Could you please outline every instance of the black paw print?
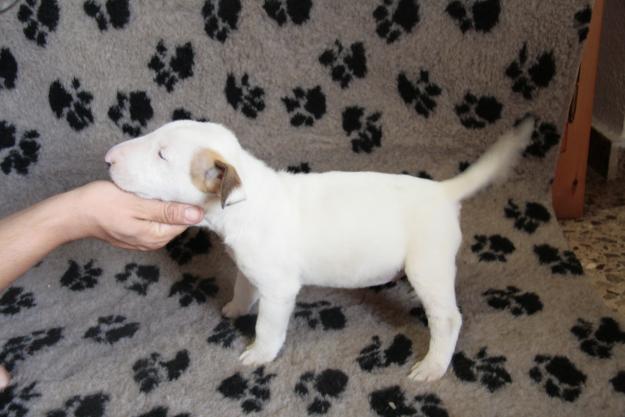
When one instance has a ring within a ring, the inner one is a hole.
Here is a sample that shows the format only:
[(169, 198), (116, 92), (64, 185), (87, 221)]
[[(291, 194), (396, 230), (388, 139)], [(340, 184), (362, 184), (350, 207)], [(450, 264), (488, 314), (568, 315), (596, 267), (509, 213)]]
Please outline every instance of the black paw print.
[(572, 402), (576, 400), (581, 393), (587, 378), (585, 374), (579, 370), (566, 356), (535, 355), (535, 361), (536, 365), (529, 371), (529, 375), (534, 382), (542, 384), (545, 391), (550, 397), (559, 398), (565, 401)]
[(141, 392), (148, 393), (152, 391), (164, 382), (176, 380), (186, 371), (190, 363), (189, 351), (185, 350), (179, 350), (172, 359), (167, 361), (162, 358), (161, 354), (154, 352), (147, 357), (137, 360), (132, 367), (134, 380), (138, 385)]
[(194, 52), (191, 42), (176, 46), (174, 54), (170, 56), (166, 47), (163, 39), (161, 39), (156, 46), (156, 52), (151, 58), (148, 64), (148, 68), (155, 72), (154, 81), (160, 86), (165, 87), (168, 92), (172, 92), (176, 84), (180, 81), (193, 76)]
[(397, 87), (401, 98), (406, 104), (414, 108), (417, 113), (427, 118), (435, 109), (437, 104), (434, 98), (440, 95), (442, 91), (438, 85), (430, 81), (429, 71), (421, 70), (418, 78), (413, 82), (403, 72), (398, 75), (397, 80)]
[(509, 310), (514, 316), (529, 315), (535, 314), (543, 309), (543, 304), (537, 294), (529, 292), (522, 292), (519, 288), (512, 286), (508, 286), (504, 289), (489, 289), (482, 293), (489, 305), (494, 308), (500, 310)]
[(154, 113), (149, 96), (143, 91), (133, 91), (129, 93), (118, 91), (116, 103), (109, 108), (108, 113), (109, 118), (125, 133), (133, 137), (139, 136), (147, 125), (148, 121), (152, 119)]
[(34, 41), (40, 46), (45, 47), (47, 43), (47, 38), (50, 33), (55, 31), (58, 25), (60, 14), (60, 9), (57, 0), (26, 0), (19, 8), (17, 16), (19, 21), (23, 23), (23, 32), (27, 39)]
[(266, 374), (262, 366), (253, 371), (246, 379), (238, 372), (222, 381), (217, 389), (224, 397), (234, 400), (242, 400), (240, 405), (243, 412), (247, 414), (254, 412), (262, 411), (263, 407), (270, 399), (271, 392), (269, 388), (270, 382), (277, 374)]
[(0, 51), (0, 90), (5, 89), (9, 90), (15, 88), (15, 83), (17, 79), (18, 71), (18, 66), (14, 56), (8, 48), (2, 48)]
[(478, 381), (492, 393), (499, 389), (512, 382), (512, 378), (504, 366), (507, 359), (503, 356), (489, 356), (486, 347), (482, 347), (476, 355), (472, 358), (466, 356), (464, 352), (455, 353), (452, 359), (452, 366), (455, 374), (460, 380), (468, 382), (474, 382)]
[(233, 74), (228, 74), (225, 90), (226, 99), (231, 106), (236, 110), (240, 110), (246, 117), (254, 119), (261, 112), (265, 109), (264, 99), (265, 95), (263, 88), (250, 84), (249, 76), (246, 72), (238, 82)]
[(309, 163), (305, 162), (303, 162), (298, 165), (291, 165), (287, 167), (287, 171), (294, 174), (303, 173), (310, 173), (311, 169)]
[(312, 6), (312, 0), (300, 0), (296, 1), (290, 0), (264, 0), (263, 7), (269, 17), (276, 21), (279, 26), (283, 26), (290, 19), (295, 25), (300, 25), (309, 20)]
[(382, 417), (399, 417), (403, 416), (412, 417), (449, 417), (448, 413), (444, 407), (441, 400), (434, 394), (428, 394), (415, 396), (414, 400), (407, 402), (405, 395), (399, 386), (391, 386), (391, 387), (380, 389), (372, 392), (369, 396), (369, 403), (372, 410), (378, 415)]
[(392, 280), (387, 283), (369, 287), (367, 289), (377, 293), (396, 287), (399, 283), (404, 282), (407, 280), (406, 274), (400, 277), (400, 278)]
[(62, 408), (51, 410), (46, 413), (46, 417), (104, 417), (106, 413), (106, 408), (107, 404), (110, 400), (110, 396), (107, 394), (102, 392), (98, 392), (93, 394), (82, 396), (78, 395), (68, 398), (65, 402)]
[(367, 72), (366, 57), (365, 49), (362, 42), (354, 42), (348, 49), (344, 47), (340, 41), (336, 40), (333, 47), (324, 51), (319, 57), (319, 62), (325, 67), (329, 68), (331, 73), (332, 79), (340, 84), (341, 88), (346, 89), (355, 78), (364, 78)]
[(413, 307), (409, 312), (410, 315), (418, 319), (424, 326), (428, 327), (428, 320), (427, 315), (424, 308), (421, 306), (416, 306), (418, 307)]
[(180, 281), (173, 284), (170, 290), (169, 297), (176, 295), (178, 296), (180, 306), (186, 307), (195, 302), (198, 304), (206, 303), (209, 297), (214, 297), (220, 288), (215, 283), (215, 278), (201, 278), (188, 273), (185, 273)]
[(294, 389), (295, 393), (307, 401), (311, 395), (311, 390), (317, 391), (312, 393), (314, 396), (313, 400), (308, 405), (307, 410), (309, 415), (318, 414), (326, 414), (332, 405), (331, 401), (338, 399), (340, 395), (345, 389), (348, 382), (348, 376), (340, 370), (336, 369), (327, 369), (316, 375), (314, 372), (307, 372), (301, 375)]
[(7, 417), (23, 417), (28, 415), (30, 411), (29, 406), (30, 401), (35, 398), (41, 397), (41, 393), (35, 391), (37, 382), (34, 382), (20, 389), (17, 385), (10, 385), (0, 392), (0, 416)]
[(300, 318), (305, 320), (311, 329), (316, 329), (319, 323), (324, 330), (339, 330), (344, 328), (346, 323), (346, 319), (340, 306), (332, 306), (330, 302), (326, 301), (320, 301), (311, 303), (297, 302), (294, 315), (296, 319)]
[(287, 111), (291, 117), (290, 120), (291, 125), (298, 127), (303, 125), (308, 126), (313, 126), (315, 120), (319, 120), (326, 112), (326, 99), (319, 85), (313, 88), (305, 90), (300, 87), (293, 89), (293, 96), (282, 97), (282, 101), (285, 106)]
[(191, 261), (194, 256), (199, 255), (207, 254), (212, 246), (207, 232), (200, 228), (190, 228), (166, 245), (166, 249), (171, 258), (180, 265), (184, 265)]
[(527, 45), (525, 42), (519, 53), (518, 59), (512, 62), (507, 68), (505, 72), (506, 76), (513, 80), (512, 90), (523, 95), (524, 98), (530, 100), (535, 98), (538, 89), (547, 87), (555, 75), (555, 59), (552, 51), (540, 53), (532, 63), (528, 63), (528, 58)]
[(218, 41), (224, 43), (232, 31), (236, 30), (241, 9), (241, 5), (240, 0), (206, 0), (202, 10), (202, 14), (204, 21), (204, 27), (205, 31), (210, 38)]
[(563, 251), (561, 255), (558, 249), (547, 244), (534, 245), (534, 252), (538, 257), (540, 264), (551, 266), (552, 273), (566, 275), (564, 274), (579, 275), (583, 275), (583, 269), (581, 264), (572, 251)]
[(255, 333), (255, 326), (258, 315), (246, 315), (240, 316), (232, 320), (224, 319), (213, 329), (212, 333), (207, 340), (208, 343), (218, 344), (225, 348), (231, 347), (234, 340), (240, 335), (250, 339), (254, 337)]
[(625, 394), (625, 371), (619, 371), (616, 376), (611, 379), (610, 378), (611, 385), (612, 384), (615, 391)]
[(0, 152), (4, 154), (4, 150), (8, 150), (8, 154), (5, 154), (0, 164), (0, 168), (4, 174), (8, 175), (13, 171), (20, 175), (27, 175), (31, 165), (37, 162), (39, 158), (39, 153), (41, 146), (37, 140), (40, 136), (36, 130), (29, 130), (23, 132), (19, 141), (17, 141), (16, 127), (5, 121), (0, 121)]
[(49, 103), (53, 112), (58, 119), (65, 118), (69, 124), (74, 130), (79, 131), (94, 123), (94, 119), (91, 108), (91, 103), (93, 99), (93, 95), (88, 91), (81, 89), (81, 84), (79, 78), (74, 78), (71, 83), (71, 88), (66, 89), (59, 79), (52, 83), (49, 90)]
[(575, 13), (574, 18), (574, 28), (577, 30), (579, 43), (582, 43), (587, 37), (592, 16), (592, 9), (590, 5), (586, 5), (585, 7)]
[(124, 271), (115, 275), (116, 280), (121, 283), (125, 283), (125, 288), (141, 295), (146, 296), (150, 285), (159, 281), (160, 272), (157, 266), (153, 265), (139, 265), (135, 263), (130, 263), (125, 266)]
[(88, 0), (83, 3), (83, 8), (86, 14), (96, 20), (99, 29), (101, 32), (108, 30), (110, 24), (115, 29), (123, 29), (129, 22), (130, 15), (129, 0), (107, 0), (105, 3), (104, 10), (99, 0)]
[(89, 328), (83, 336), (83, 338), (92, 340), (98, 343), (107, 343), (112, 345), (124, 338), (131, 338), (138, 331), (140, 326), (138, 322), (127, 322), (126, 317), (117, 315), (108, 315), (110, 316), (99, 317), (97, 325)]
[(201, 122), (207, 122), (210, 120), (206, 118), (198, 118), (193, 116), (191, 112), (183, 108), (176, 108), (172, 113), (171, 119), (172, 121), (181, 120), (193, 120)]
[(410, 33), (419, 21), (419, 6), (416, 0), (383, 0), (381, 4), (374, 10), (373, 15), (376, 22), (376, 33), (389, 44), (397, 40), (403, 33)]
[(483, 235), (475, 235), (474, 237), (476, 242), (471, 247), (472, 252), (478, 254), (480, 261), (491, 262), (495, 261), (502, 262), (506, 262), (507, 260), (506, 256), (514, 252), (515, 248), (514, 244), (508, 239), (500, 235), (493, 235), (489, 236)]
[(430, 180), (433, 180), (433, 176), (431, 174), (424, 170), (421, 170), (413, 174), (409, 172), (404, 170), (402, 173), (404, 175), (408, 175), (415, 176), (419, 178)]
[(385, 368), (393, 364), (400, 366), (404, 364), (412, 353), (412, 341), (402, 334), (397, 334), (387, 349), (381, 351), (382, 344), (379, 336), (372, 336), (372, 343), (368, 345), (360, 351), (358, 358), (356, 359), (362, 370), (370, 372), (377, 368)]
[(462, 173), (463, 172), (471, 166), (471, 163), (467, 161), (460, 161), (458, 165), (458, 173)]
[(498, 22), (501, 9), (500, 0), (455, 0), (450, 2), (445, 10), (450, 17), (454, 19), (463, 33), (473, 29), (476, 31), (486, 33), (491, 31)]
[(609, 317), (603, 317), (598, 328), (595, 331), (592, 323), (578, 318), (576, 325), (571, 328), (571, 333), (576, 336), (580, 343), (580, 349), (584, 352), (591, 356), (605, 359), (611, 357), (613, 347), (618, 343), (625, 344), (625, 333), (620, 328), (619, 324), (613, 319)]
[(34, 355), (45, 348), (55, 346), (63, 337), (63, 328), (52, 328), (45, 330), (39, 330), (23, 336), (13, 337), (6, 342), (0, 352), (0, 362), (9, 372), (13, 370), (18, 362), (22, 361)]
[[(137, 416), (138, 417), (169, 417), (169, 409), (166, 407), (162, 406), (159, 406), (155, 407), (151, 410), (147, 412)], [(179, 414), (173, 415), (170, 417), (191, 417), (191, 414), (187, 413), (181, 413)]]
[(467, 92), (462, 103), (455, 105), (455, 112), (459, 118), (463, 126), (470, 129), (480, 129), (486, 127), (487, 124), (492, 124), (501, 118), (501, 114), (503, 106), (495, 97), (489, 96), (481, 96), (479, 98), (470, 92)]
[(526, 202), (524, 212), (522, 213), (518, 205), (510, 198), (507, 205), (504, 209), (505, 216), (510, 219), (514, 219), (514, 226), (516, 229), (524, 231), (530, 234), (534, 233), (541, 224), (547, 223), (551, 220), (551, 215), (547, 209), (541, 204), (534, 202)]
[(357, 153), (362, 151), (370, 154), (374, 147), (380, 147), (382, 138), (381, 113), (379, 112), (371, 113), (365, 117), (365, 109), (357, 106), (352, 106), (344, 109), (342, 116), (342, 126), (347, 136), (351, 138), (352, 150)]
[(557, 145), (560, 139), (560, 134), (554, 124), (543, 122), (539, 122), (537, 121), (531, 137), (531, 142), (523, 152), (524, 157), (532, 156), (542, 158), (544, 158), (547, 152), (556, 145)]
[(67, 270), (60, 279), (61, 285), (73, 291), (83, 291), (83, 290), (95, 287), (98, 283), (98, 279), (102, 274), (102, 269), (95, 266), (95, 260), (92, 259), (82, 266), (73, 260), (69, 260), (69, 266)]
[(33, 292), (25, 292), (22, 287), (11, 287), (6, 290), (0, 299), (0, 314), (7, 315), (14, 315), (19, 313), (23, 309), (29, 309), (36, 306), (35, 298)]

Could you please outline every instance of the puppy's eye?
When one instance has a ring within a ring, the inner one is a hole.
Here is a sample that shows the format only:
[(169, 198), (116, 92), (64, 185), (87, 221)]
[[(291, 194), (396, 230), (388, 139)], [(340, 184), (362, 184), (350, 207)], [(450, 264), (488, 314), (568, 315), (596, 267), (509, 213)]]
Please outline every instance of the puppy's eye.
[(161, 159), (166, 161), (167, 160), (164, 156), (161, 148), (160, 150), (159, 148), (158, 155)]

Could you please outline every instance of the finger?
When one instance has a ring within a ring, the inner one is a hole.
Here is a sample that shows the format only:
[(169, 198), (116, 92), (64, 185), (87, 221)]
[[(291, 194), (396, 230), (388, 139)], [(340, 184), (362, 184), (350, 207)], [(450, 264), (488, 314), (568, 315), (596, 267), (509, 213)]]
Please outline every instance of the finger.
[(142, 204), (146, 215), (145, 219), (160, 223), (171, 225), (193, 225), (199, 223), (203, 218), (204, 213), (201, 208), (190, 205), (172, 202), (164, 202), (153, 200), (145, 200)]

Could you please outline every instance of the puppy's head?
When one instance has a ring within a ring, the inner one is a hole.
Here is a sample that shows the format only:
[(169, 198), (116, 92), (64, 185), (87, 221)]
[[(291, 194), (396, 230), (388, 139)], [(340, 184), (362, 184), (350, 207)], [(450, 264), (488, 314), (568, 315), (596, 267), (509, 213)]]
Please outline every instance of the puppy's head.
[(110, 176), (117, 186), (142, 197), (156, 199), (202, 205), (210, 199), (219, 199), (221, 206), (225, 207), (244, 200), (245, 192), (238, 170), (241, 148), (234, 134), (222, 126), (214, 123), (203, 123), (191, 121), (177, 121), (165, 125), (153, 132), (141, 137), (121, 143), (111, 148), (104, 157), (109, 166)]

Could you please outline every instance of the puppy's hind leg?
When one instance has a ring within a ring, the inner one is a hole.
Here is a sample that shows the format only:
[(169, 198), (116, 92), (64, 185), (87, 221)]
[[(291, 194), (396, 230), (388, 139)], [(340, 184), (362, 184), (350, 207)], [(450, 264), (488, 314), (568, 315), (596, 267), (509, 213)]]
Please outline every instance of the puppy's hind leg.
[(408, 279), (421, 301), (426, 313), (430, 335), (428, 352), (422, 360), (414, 365), (409, 376), (416, 381), (433, 381), (443, 376), (449, 365), (454, 352), (462, 321), (461, 316), (457, 308), (454, 285), (456, 269), (455, 264), (455, 252), (444, 254), (444, 248), (441, 252), (431, 253), (427, 256), (419, 256), (406, 261), (406, 272)]
[(258, 291), (241, 272), (238, 272), (234, 288), (234, 292), (232, 300), (225, 305), (222, 309), (222, 313), (225, 317), (232, 318), (247, 314), (258, 299)]

